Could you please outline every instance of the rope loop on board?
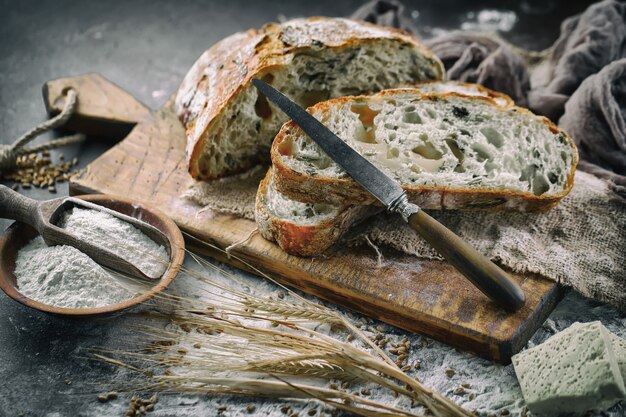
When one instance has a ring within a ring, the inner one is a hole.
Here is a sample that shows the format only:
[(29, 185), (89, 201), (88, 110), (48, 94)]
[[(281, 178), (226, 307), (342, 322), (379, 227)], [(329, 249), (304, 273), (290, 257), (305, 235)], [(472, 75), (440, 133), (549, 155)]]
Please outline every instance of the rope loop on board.
[(16, 165), (18, 156), (54, 149), (84, 140), (85, 135), (81, 134), (76, 134), (52, 140), (42, 144), (26, 147), (33, 139), (50, 130), (63, 126), (69, 119), (75, 110), (77, 102), (77, 92), (70, 88), (65, 93), (65, 102), (62, 111), (56, 116), (41, 123), (25, 133), (13, 143), (8, 145), (4, 144), (0, 144), (0, 172), (3, 173), (13, 169)]

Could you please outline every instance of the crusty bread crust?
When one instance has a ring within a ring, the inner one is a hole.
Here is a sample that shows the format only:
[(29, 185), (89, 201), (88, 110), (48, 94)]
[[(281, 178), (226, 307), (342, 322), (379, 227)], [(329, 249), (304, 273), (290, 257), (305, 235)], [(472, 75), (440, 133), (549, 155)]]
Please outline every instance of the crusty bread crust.
[(297, 256), (308, 257), (320, 255), (340, 239), (343, 233), (351, 226), (360, 220), (365, 219), (380, 210), (371, 206), (343, 206), (337, 215), (312, 225), (306, 225), (273, 216), (269, 211), (266, 199), (268, 186), (272, 176), (271, 166), (265, 177), (260, 183), (256, 198), (255, 217), (259, 232), (265, 239), (276, 242), (286, 252)]
[(190, 174), (197, 179), (206, 179), (199, 170), (198, 163), (203, 148), (202, 143), (211, 127), (224, 111), (230, 101), (248, 84), (253, 77), (258, 77), (271, 68), (287, 65), (294, 57), (296, 52), (323, 47), (337, 49), (345, 48), (381, 39), (396, 40), (416, 47), (433, 61), (433, 71), (438, 72), (436, 78), (441, 79), (443, 75), (443, 67), (440, 61), (413, 36), (404, 31), (346, 19), (334, 18), (312, 17), (310, 18), (293, 20), (284, 24), (269, 23), (258, 30), (254, 29), (232, 35), (219, 42), (203, 53), (190, 69), (179, 88), (175, 102), (177, 112), (186, 129), (187, 135), (186, 157)]
[[(538, 118), (554, 133), (563, 133), (573, 153), (573, 162), (566, 185), (561, 193), (549, 195), (536, 195), (529, 192), (484, 188), (461, 188), (438, 186), (403, 186), (410, 201), (425, 209), (500, 210), (510, 210), (527, 212), (547, 210), (555, 205), (568, 194), (573, 186), (575, 170), (579, 158), (573, 139), (565, 132), (561, 130), (547, 118), (535, 115), (527, 109), (513, 106), (519, 113), (526, 113)], [(288, 134), (300, 129), (292, 120), (284, 124), (274, 141), (271, 150), (272, 162), (275, 170), (274, 179), (275, 188), (293, 200), (305, 202), (325, 202), (337, 205), (350, 204), (380, 204), (374, 197), (351, 178), (334, 178), (319, 176), (311, 176), (295, 171), (284, 164), (279, 146)], [(365, 101), (372, 98), (389, 97), (399, 94), (407, 94), (407, 88), (386, 90), (371, 96), (354, 96), (342, 97), (318, 103), (307, 111), (327, 112), (335, 105), (356, 100)], [(461, 96), (467, 99), (484, 101), (498, 110), (503, 110), (492, 99), (485, 97), (470, 97), (455, 93), (423, 93), (418, 89), (408, 90), (424, 100), (444, 100), (449, 97)]]
[[(405, 84), (399, 87), (400, 88), (416, 89), (421, 90), (425, 87), (435, 84), (450, 84), (460, 86), (469, 89), (475, 89), (483, 93), (486, 97), (492, 99), (497, 105), (499, 100), (504, 104), (498, 104), (502, 107), (506, 107), (515, 106), (515, 103), (511, 97), (503, 93), (492, 90), (479, 84), (469, 83), (453, 80), (447, 80), (443, 81), (439, 80), (433, 80), (429, 81), (415, 83)], [(463, 93), (455, 93), (459, 95)], [(442, 95), (442, 92), (438, 93)]]

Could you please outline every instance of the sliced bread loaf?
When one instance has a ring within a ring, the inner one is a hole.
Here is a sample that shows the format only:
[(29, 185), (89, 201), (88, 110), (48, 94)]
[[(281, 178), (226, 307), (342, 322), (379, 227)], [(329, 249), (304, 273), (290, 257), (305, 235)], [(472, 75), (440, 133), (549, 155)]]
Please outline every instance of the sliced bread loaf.
[[(278, 191), (273, 183), (272, 167), (260, 185), (256, 198), (255, 215), (257, 224), (261, 235), (266, 239), (277, 242), (280, 247), (288, 253), (299, 256), (316, 256), (321, 254), (337, 242), (346, 231), (357, 221), (364, 220), (382, 209), (371, 206), (349, 205), (339, 206), (325, 203), (321, 204), (304, 203), (291, 199)], [(455, 81), (436, 81), (434, 82), (418, 83), (409, 88), (417, 88), (423, 91), (456, 92), (470, 96), (480, 96), (492, 98), (497, 104), (505, 107), (513, 105), (513, 101), (507, 96), (476, 84), (472, 84)]]
[(287, 118), (252, 87), (250, 81), (253, 77), (262, 78), (305, 107), (329, 98), (380, 90), (406, 83), (441, 79), (444, 73), (442, 63), (414, 37), (403, 31), (345, 19), (316, 17), (289, 21), (282, 24), (269, 24), (259, 29), (235, 34), (217, 43), (203, 54), (192, 67), (184, 79), (176, 97), (176, 110), (187, 131), (186, 157), (190, 174), (197, 179), (213, 179), (245, 170), (263, 160), (268, 160), (271, 141)]
[[(399, 182), (407, 192), (409, 200), (427, 209), (510, 209), (524, 211), (542, 210), (553, 206), (571, 190), (578, 156), (572, 139), (547, 119), (515, 106), (499, 106), (490, 98), (465, 96), (455, 93), (424, 93), (417, 89), (386, 90), (371, 96), (344, 97), (323, 102), (309, 109), (312, 114), (373, 163)], [(276, 188), (285, 195), (298, 201), (314, 203), (325, 202), (338, 205), (353, 204), (377, 204), (372, 196), (355, 182), (335, 163), (291, 120), (283, 126), (273, 144), (271, 152)]]
[(272, 167), (261, 182), (257, 193), (255, 209), (255, 218), (260, 234), (265, 238), (272, 241), (276, 241), (285, 252), (300, 256), (314, 256), (322, 253), (336, 242), (348, 228), (356, 222), (370, 216), (382, 208), (358, 205), (337, 206), (324, 203), (304, 203), (289, 199), (274, 188), (272, 177)]

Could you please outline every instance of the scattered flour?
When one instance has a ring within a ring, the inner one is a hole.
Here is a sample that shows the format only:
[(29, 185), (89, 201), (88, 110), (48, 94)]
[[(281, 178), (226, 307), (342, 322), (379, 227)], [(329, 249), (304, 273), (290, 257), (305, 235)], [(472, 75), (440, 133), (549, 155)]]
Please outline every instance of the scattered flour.
[(75, 207), (65, 213), (60, 223), (60, 227), (67, 229), (69, 233), (80, 238), (88, 240), (96, 245), (106, 248), (135, 266), (148, 277), (158, 277), (163, 275), (168, 265), (169, 258), (164, 247), (159, 245), (134, 226), (105, 212)]
[(19, 251), (17, 255), (15, 273), (19, 290), (25, 296), (48, 305), (67, 308), (93, 308), (118, 303), (133, 297), (134, 293), (85, 254), (73, 247), (61, 245), (48, 247), (40, 236), (30, 242)]

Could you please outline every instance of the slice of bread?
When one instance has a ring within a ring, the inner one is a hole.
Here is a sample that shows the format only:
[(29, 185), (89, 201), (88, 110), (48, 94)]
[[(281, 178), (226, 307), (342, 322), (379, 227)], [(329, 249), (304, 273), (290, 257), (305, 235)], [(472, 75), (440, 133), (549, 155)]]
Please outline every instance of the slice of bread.
[(276, 241), (285, 252), (304, 257), (319, 255), (339, 240), (345, 231), (352, 225), (380, 211), (381, 207), (358, 205), (337, 206), (324, 203), (304, 203), (290, 199), (276, 190), (273, 183), (271, 166), (265, 177), (260, 183), (256, 198), (255, 213), (255, 218), (260, 234), (268, 240)]
[(176, 110), (187, 131), (186, 157), (190, 173), (194, 178), (204, 180), (218, 178), (245, 170), (264, 160), (269, 160), (269, 150), (272, 140), (287, 117), (266, 100), (249, 82), (253, 77), (262, 78), (305, 107), (329, 98), (380, 90), (406, 83), (442, 79), (444, 72), (441, 62), (413, 36), (403, 31), (345, 19), (315, 17), (288, 21), (282, 24), (269, 24), (259, 29), (235, 34), (217, 43), (203, 54), (190, 69), (179, 89), (176, 99)]
[[(402, 185), (411, 201), (427, 209), (477, 209), (533, 211), (547, 209), (558, 203), (571, 189), (578, 156), (572, 138), (547, 119), (515, 106), (499, 106), (490, 98), (470, 97), (454, 93), (424, 93), (417, 89), (404, 88), (384, 91), (370, 96), (344, 97), (323, 102), (307, 110), (345, 141)], [(297, 201), (313, 203), (325, 202), (337, 205), (356, 204), (377, 204), (376, 200), (353, 180), (335, 163), (291, 120), (283, 126), (272, 145), (271, 156), (275, 171), (274, 184), (279, 191)]]

